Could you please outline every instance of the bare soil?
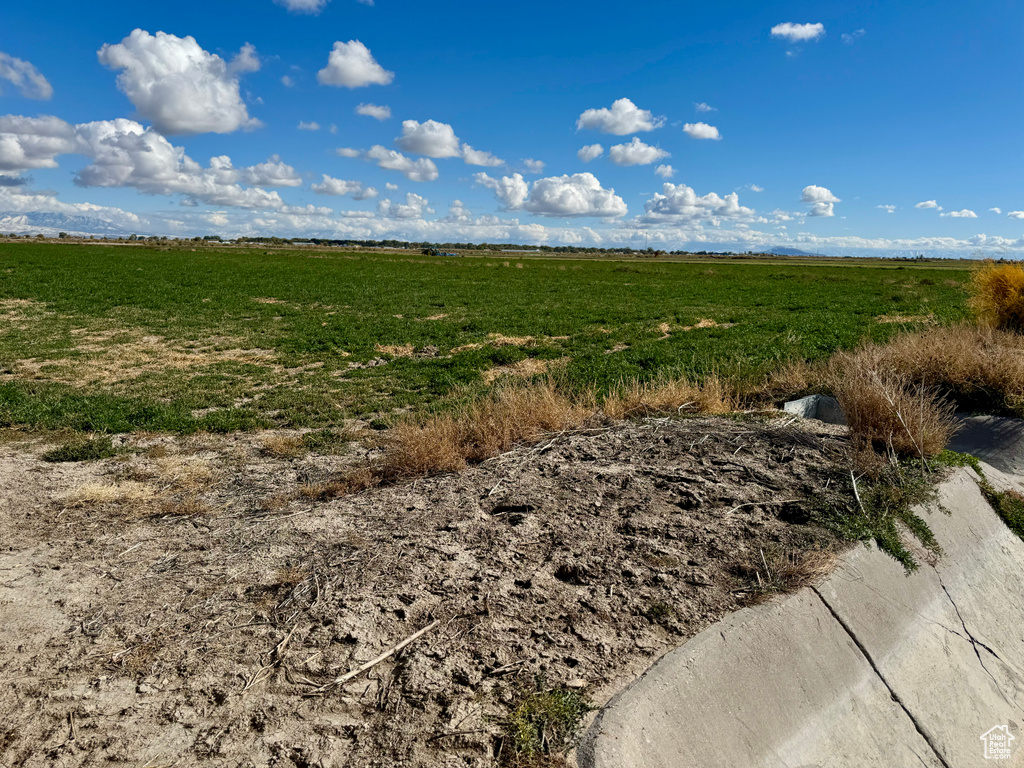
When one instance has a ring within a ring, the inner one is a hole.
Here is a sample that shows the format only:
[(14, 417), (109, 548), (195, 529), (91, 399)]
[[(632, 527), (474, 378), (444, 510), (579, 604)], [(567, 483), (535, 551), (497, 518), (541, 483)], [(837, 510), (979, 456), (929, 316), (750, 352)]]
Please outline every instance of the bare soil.
[[(772, 563), (795, 562), (793, 553), (835, 550), (834, 538), (808, 521), (814, 506), (838, 487), (833, 461), (846, 449), (844, 431), (818, 422), (697, 418), (638, 422), (560, 435), (461, 472), (326, 501), (314, 500), (321, 483), (369, 454), (356, 444), (346, 456), (268, 457), (266, 435), (123, 438), (131, 453), (93, 463), (47, 464), (39, 457), (50, 445), (37, 438), (0, 444), (0, 766), (492, 766), (511, 757), (503, 722), (522, 693), (541, 684), (578, 689), (599, 706), (664, 652), (777, 585)], [(341, 686), (319, 688), (437, 621), (436, 626), (400, 652)]]

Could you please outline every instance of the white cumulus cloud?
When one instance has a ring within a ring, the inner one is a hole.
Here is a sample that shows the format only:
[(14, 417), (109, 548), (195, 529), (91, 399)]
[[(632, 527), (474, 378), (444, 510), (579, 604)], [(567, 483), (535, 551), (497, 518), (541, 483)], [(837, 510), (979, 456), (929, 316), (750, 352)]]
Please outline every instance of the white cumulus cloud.
[(991, 212), (993, 212), (997, 214), (1001, 214), (1002, 212), (1001, 208), (999, 207), (993, 207), (988, 210)]
[(323, 85), (352, 88), (367, 86), (372, 84), (387, 85), (393, 81), (394, 73), (386, 70), (376, 61), (367, 47), (358, 40), (351, 40), (346, 43), (336, 41), (330, 53), (327, 66), (318, 72), (317, 79)]
[(695, 123), (686, 123), (683, 127), (684, 132), (693, 138), (698, 139), (720, 140), (721, 136), (717, 127), (701, 122)]
[(377, 188), (364, 186), (362, 182), (337, 179), (323, 173), (322, 181), (318, 184), (312, 184), (311, 188), (315, 193), (323, 195), (340, 196), (350, 195), (356, 200), (372, 199), (378, 196)]
[(308, 122), (304, 121), (300, 121), (298, 125), (298, 130), (311, 131), (319, 131), (321, 127), (317, 122), (313, 121)]
[(250, 43), (246, 42), (232, 60), (229, 66), (229, 70), (234, 73), (243, 73), (260, 71), (261, 63), (256, 48)]
[(834, 204), (842, 201), (837, 197), (828, 189), (817, 185), (809, 185), (804, 188), (802, 192), (801, 201), (811, 205), (808, 215), (812, 217), (830, 217), (834, 216)]
[(462, 156), (465, 163), (469, 165), (488, 167), (495, 167), (504, 165), (504, 161), (489, 152), (474, 149), (469, 144), (462, 143)]
[(1011, 211), (1007, 213), (1008, 218), (1020, 219), (1024, 219), (1024, 211)]
[(372, 117), (380, 121), (388, 120), (392, 115), (390, 107), (386, 106), (381, 106), (370, 103), (361, 103), (356, 107), (355, 112), (360, 115)]
[(53, 94), (53, 88), (44, 76), (29, 62), (0, 52), (0, 81), (5, 80), (11, 83), (23, 97), (41, 100), (49, 100)]
[(785, 22), (777, 25), (771, 28), (771, 36), (783, 38), (792, 43), (796, 43), (816, 40), (825, 34), (825, 26), (821, 23), (797, 23)]
[(0, 117), (0, 172), (8, 172), (57, 167), (56, 156), (76, 151), (78, 142), (74, 126), (52, 115), (35, 118), (9, 115)]
[(374, 145), (370, 150), (363, 152), (354, 149), (344, 148), (337, 150), (338, 155), (345, 157), (361, 157), (366, 160), (375, 162), (379, 168), (401, 172), (408, 180), (420, 182), (432, 181), (438, 178), (438, 170), (436, 164), (428, 158), (412, 159), (395, 150), (389, 149), (380, 145)]
[(485, 173), (478, 173), (473, 177), (477, 183), (494, 191), (497, 199), (506, 210), (524, 209), (536, 215), (558, 217), (618, 217), (627, 214), (626, 203), (610, 189), (604, 189), (596, 177), (588, 173), (542, 178), (533, 183), (532, 188), (518, 173), (498, 179), (491, 178)]
[(892, 214), (895, 212), (897, 206), (890, 204), (881, 204), (876, 206), (876, 208), (883, 210), (887, 213)]
[(544, 161), (528, 158), (522, 161), (526, 171), (531, 174), (541, 174), (544, 170), (546, 165)]
[(660, 148), (645, 144), (637, 137), (633, 137), (630, 143), (611, 146), (609, 153), (609, 159), (617, 165), (626, 166), (650, 164), (670, 156), (668, 152)]
[(583, 162), (587, 163), (602, 156), (605, 150), (600, 143), (583, 146), (577, 153), (578, 158)]
[(939, 215), (943, 217), (964, 218), (977, 218), (977, 214), (973, 211), (968, 209), (964, 209), (957, 211), (952, 211), (941, 213)]
[(588, 129), (616, 135), (621, 135), (654, 130), (663, 126), (665, 122), (665, 117), (654, 117), (651, 111), (640, 109), (629, 98), (622, 98), (614, 101), (611, 108), (588, 109), (579, 116), (576, 126), (577, 130)]
[(754, 211), (739, 204), (737, 193), (732, 193), (723, 197), (713, 192), (699, 197), (694, 190), (685, 184), (676, 185), (666, 181), (660, 193), (656, 193), (645, 203), (645, 214), (640, 219), (646, 223), (696, 224), (706, 222), (716, 226), (723, 220), (739, 220), (748, 219), (754, 215)]
[(422, 123), (415, 120), (404, 120), (402, 126), (402, 135), (395, 139), (395, 144), (401, 149), (408, 152), (434, 158), (455, 157), (461, 155), (460, 142), (451, 125), (432, 120), (428, 120)]
[(152, 35), (147, 31), (136, 29), (118, 44), (106, 44), (97, 52), (100, 63), (121, 73), (117, 77), (118, 87), (134, 105), (140, 116), (152, 122), (155, 129), (162, 134), (230, 133), (240, 128), (251, 129), (259, 126), (260, 122), (249, 116), (246, 105), (241, 98), (237, 75), (220, 56), (207, 52), (190, 36), (183, 38), (161, 32)]
[(717, 111), (716, 107), (711, 106), (704, 102), (697, 102), (699, 103), (694, 103), (694, 107), (697, 112), (703, 113)]
[(395, 203), (388, 199), (383, 199), (378, 202), (377, 209), (378, 214), (386, 218), (399, 219), (417, 219), (428, 213), (435, 213), (428, 206), (428, 201), (425, 197), (412, 193), (407, 193), (405, 203)]
[(942, 207), (938, 205), (936, 200), (930, 200), (926, 201), (919, 202), (915, 204), (915, 208), (920, 209), (933, 209), (942, 210)]
[(866, 30), (862, 28), (849, 33), (843, 33), (841, 36), (842, 42), (846, 45), (852, 45), (855, 43), (866, 34)]
[(672, 177), (675, 173), (675, 169), (669, 164), (661, 164), (656, 167), (655, 174), (663, 178), (668, 179)]

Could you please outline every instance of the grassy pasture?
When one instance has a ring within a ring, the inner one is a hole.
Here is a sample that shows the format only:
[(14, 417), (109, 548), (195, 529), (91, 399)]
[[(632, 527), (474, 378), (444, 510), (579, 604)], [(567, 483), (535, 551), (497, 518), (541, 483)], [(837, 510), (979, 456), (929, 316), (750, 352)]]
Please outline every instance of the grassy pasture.
[(945, 324), (965, 316), (963, 265), (828, 262), (743, 263), (710, 259), (674, 262), (549, 259), (507, 254), (497, 257), (435, 258), (411, 254), (223, 248), (179, 249), (24, 242), (0, 244), (0, 426), (110, 431), (148, 430), (180, 432), (268, 427), (328, 427), (354, 416), (387, 415), (400, 409), (421, 408), (483, 390), (496, 375), (555, 372), (571, 387), (605, 390), (625, 379), (650, 379), (662, 373), (698, 375), (715, 370), (731, 376), (757, 376), (786, 359), (817, 360), (866, 338), (882, 341), (899, 330), (925, 323)]

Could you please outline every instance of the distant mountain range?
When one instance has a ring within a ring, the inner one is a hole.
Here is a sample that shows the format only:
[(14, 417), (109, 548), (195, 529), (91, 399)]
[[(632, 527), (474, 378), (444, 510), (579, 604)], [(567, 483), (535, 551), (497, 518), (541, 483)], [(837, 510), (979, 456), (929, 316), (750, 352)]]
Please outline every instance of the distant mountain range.
[(800, 249), (783, 247), (780, 246), (765, 250), (762, 252), (768, 254), (782, 256), (811, 256), (830, 255), (819, 252), (808, 252)]
[(41, 234), (55, 238), (61, 231), (73, 236), (95, 236), (118, 237), (126, 236), (130, 233), (110, 222), (99, 218), (38, 211), (36, 212), (0, 212), (0, 236), (12, 233), (20, 235), (32, 235)]

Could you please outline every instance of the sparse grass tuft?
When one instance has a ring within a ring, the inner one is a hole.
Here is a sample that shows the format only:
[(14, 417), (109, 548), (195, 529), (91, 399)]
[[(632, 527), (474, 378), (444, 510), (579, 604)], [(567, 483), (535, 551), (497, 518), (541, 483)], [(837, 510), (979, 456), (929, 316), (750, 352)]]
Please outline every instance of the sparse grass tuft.
[(96, 460), (113, 457), (123, 451), (114, 446), (110, 437), (105, 435), (98, 435), (83, 439), (77, 439), (45, 452), (42, 456), (43, 460), (49, 462), (75, 462)]
[(990, 327), (1017, 333), (1024, 333), (1024, 268), (1019, 264), (998, 264), (988, 259), (972, 274), (970, 286), (970, 305), (981, 321)]
[(810, 549), (804, 550), (773, 547), (768, 549), (761, 549), (750, 562), (741, 563), (737, 568), (738, 574), (749, 584), (755, 596), (759, 598), (765, 598), (775, 594), (790, 592), (816, 582), (831, 572), (834, 568), (837, 556), (832, 549)]
[(544, 764), (546, 758), (562, 755), (573, 745), (583, 718), (593, 708), (584, 695), (576, 691), (562, 688), (548, 688), (543, 677), (536, 680), (536, 689), (524, 694), (514, 707), (506, 725), (506, 739), (503, 743), (499, 758), (502, 764), (508, 766), (535, 766)]

